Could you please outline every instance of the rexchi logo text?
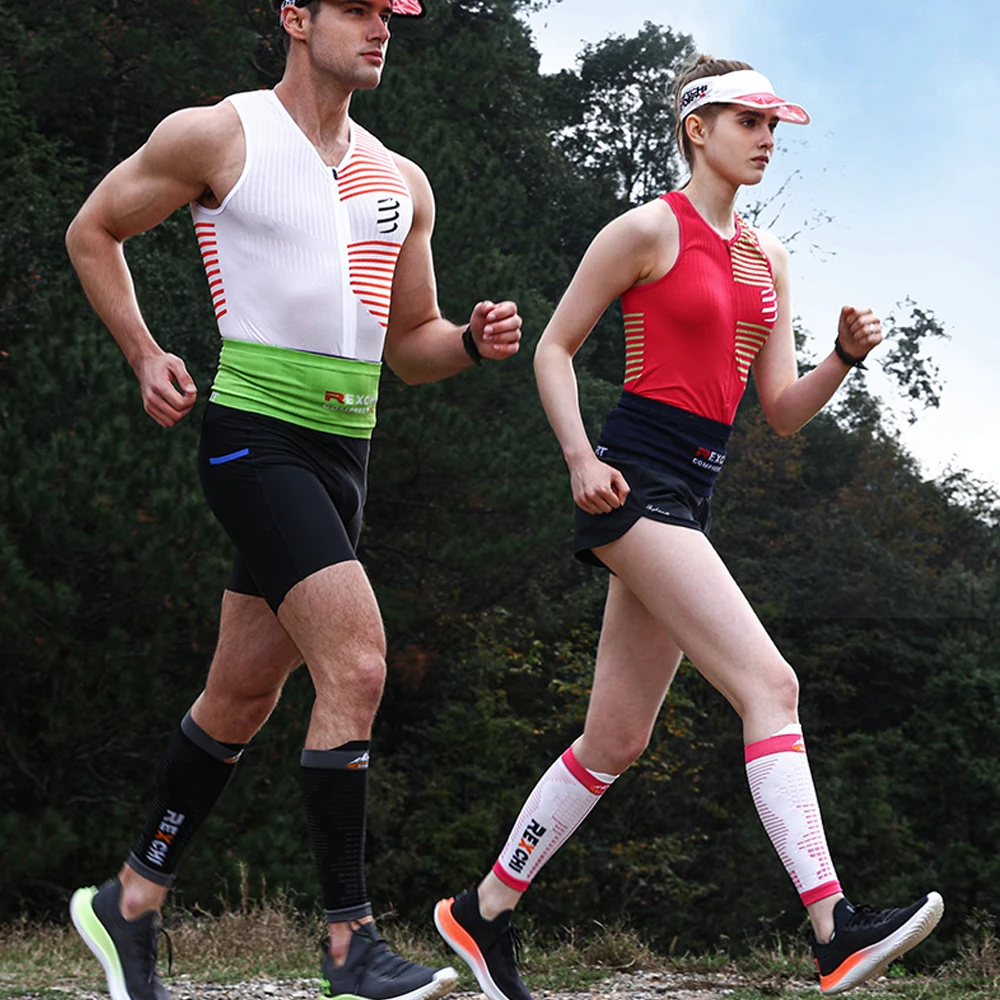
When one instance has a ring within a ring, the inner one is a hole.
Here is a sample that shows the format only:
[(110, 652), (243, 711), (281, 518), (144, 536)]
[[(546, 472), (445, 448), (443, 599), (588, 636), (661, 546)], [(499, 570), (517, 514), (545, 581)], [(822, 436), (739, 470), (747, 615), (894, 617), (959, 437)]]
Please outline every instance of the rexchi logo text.
[(726, 453), (720, 453), (704, 447), (697, 447), (691, 463), (697, 466), (716, 473), (721, 470), (726, 459)]
[(540, 839), (546, 832), (546, 828), (533, 819), (522, 834), (520, 841), (509, 862), (509, 867), (520, 874), (523, 870), (533, 851), (538, 846)]
[(324, 408), (341, 412), (364, 414), (373, 412), (377, 402), (377, 394), (358, 394), (333, 390), (326, 390), (324, 397)]
[(146, 860), (157, 867), (162, 868), (168, 849), (184, 820), (186, 816), (168, 809), (161, 820), (154, 838), (147, 851)]

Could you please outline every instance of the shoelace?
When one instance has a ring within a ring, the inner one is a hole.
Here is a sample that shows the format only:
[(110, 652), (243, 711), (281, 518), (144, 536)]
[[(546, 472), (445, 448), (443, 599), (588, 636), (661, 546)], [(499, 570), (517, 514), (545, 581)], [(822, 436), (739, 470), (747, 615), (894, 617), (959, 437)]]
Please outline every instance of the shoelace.
[(870, 905), (863, 904), (856, 907), (846, 922), (846, 926), (854, 927), (859, 929), (874, 926), (889, 920), (898, 911), (894, 910), (882, 911)]
[(149, 967), (146, 979), (147, 983), (151, 983), (156, 976), (156, 972), (158, 957), (158, 940), (161, 934), (167, 941), (167, 977), (172, 976), (173, 951), (171, 937), (162, 925), (157, 924), (156, 929), (151, 936), (149, 951)]
[(143, 965), (139, 965), (141, 970), (145, 964), (145, 981), (148, 985), (156, 978), (158, 958), (158, 939), (161, 934), (165, 937), (167, 944), (167, 977), (172, 975), (173, 954), (172, 941), (169, 934), (158, 922), (152, 929), (144, 949), (139, 940), (135, 941), (137, 957), (144, 959)]
[(509, 922), (502, 933), (501, 942), (501, 946), (506, 956), (512, 959), (515, 965), (519, 967), (522, 948), (521, 940), (514, 922)]
[[(173, 950), (172, 945), (172, 940), (169, 934), (162, 925), (159, 925), (157, 931), (157, 937), (162, 934), (165, 939), (167, 944), (167, 976), (172, 977)], [(155, 968), (155, 960), (158, 950), (154, 942), (154, 970)]]

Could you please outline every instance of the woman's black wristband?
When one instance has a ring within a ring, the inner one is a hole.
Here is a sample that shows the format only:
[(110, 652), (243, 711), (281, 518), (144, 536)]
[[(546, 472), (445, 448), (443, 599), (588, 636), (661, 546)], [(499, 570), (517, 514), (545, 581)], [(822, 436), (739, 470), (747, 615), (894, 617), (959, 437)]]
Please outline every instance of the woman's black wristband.
[(482, 357), (474, 340), (471, 329), (471, 325), (466, 327), (461, 336), (463, 346), (466, 352), (472, 360), (477, 366), (482, 364)]
[(867, 370), (867, 366), (863, 363), (868, 354), (858, 357), (852, 356), (843, 349), (839, 341), (839, 335), (834, 341), (835, 352), (841, 361), (850, 368), (855, 367), (863, 370)]

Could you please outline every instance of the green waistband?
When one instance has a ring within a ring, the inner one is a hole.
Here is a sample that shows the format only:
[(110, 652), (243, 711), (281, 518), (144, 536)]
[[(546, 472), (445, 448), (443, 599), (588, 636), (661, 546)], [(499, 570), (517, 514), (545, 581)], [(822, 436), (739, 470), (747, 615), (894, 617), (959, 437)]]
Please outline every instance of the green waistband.
[(370, 438), (376, 422), (376, 410), (381, 363), (340, 358), (226, 338), (223, 342), (217, 373), (210, 398), (212, 402), (238, 409), (273, 417), (312, 429), (357, 438)]

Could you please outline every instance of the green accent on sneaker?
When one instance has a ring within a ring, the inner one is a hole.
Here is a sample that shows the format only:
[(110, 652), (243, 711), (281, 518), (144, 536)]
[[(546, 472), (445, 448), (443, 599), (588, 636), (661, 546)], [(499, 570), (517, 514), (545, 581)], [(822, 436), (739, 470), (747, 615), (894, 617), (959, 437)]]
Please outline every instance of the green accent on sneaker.
[(217, 373), (210, 397), (211, 401), (229, 407), (272, 417), (310, 429), (369, 440), (375, 425), (381, 363), (334, 357), (268, 345), (224, 338)]
[(107, 975), (113, 1000), (120, 996), (129, 997), (125, 988), (124, 972), (114, 943), (104, 926), (94, 912), (92, 904), (97, 892), (96, 886), (77, 889), (71, 898), (70, 905), (70, 912), (74, 925), (91, 951), (99, 960)]

